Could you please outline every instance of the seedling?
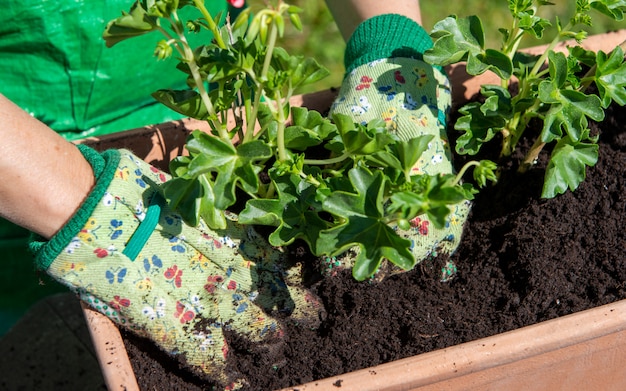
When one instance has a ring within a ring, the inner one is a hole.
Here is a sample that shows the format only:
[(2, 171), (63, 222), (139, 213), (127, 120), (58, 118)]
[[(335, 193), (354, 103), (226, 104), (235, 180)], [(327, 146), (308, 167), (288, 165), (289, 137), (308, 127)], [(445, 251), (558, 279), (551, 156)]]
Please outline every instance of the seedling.
[[(438, 228), (444, 225), (451, 205), (473, 198), (474, 187), (460, 182), (460, 175), (411, 175), (411, 171), (433, 136), (424, 136), (405, 142), (390, 134), (382, 120), (361, 125), (344, 115), (335, 115), (332, 120), (315, 111), (290, 106), (289, 100), (299, 87), (315, 82), (329, 74), (316, 60), (290, 55), (276, 44), (289, 20), (296, 29), (301, 29), (300, 9), (278, 0), (261, 9), (246, 9), (233, 22), (219, 28), (220, 15), (214, 17), (207, 12), (203, 1), (164, 0), (156, 1), (139, 0), (129, 12), (110, 22), (104, 36), (109, 47), (129, 37), (157, 31), (165, 36), (154, 51), (158, 59), (176, 55), (179, 59), (178, 69), (186, 74), (190, 89), (181, 91), (161, 90), (153, 94), (155, 98), (178, 112), (190, 117), (208, 121), (213, 134), (193, 131), (185, 144), (190, 155), (177, 157), (169, 165), (173, 178), (162, 187), (167, 200), (189, 224), (196, 225), (202, 219), (213, 229), (226, 228), (226, 212), (245, 202), (245, 206), (237, 212), (240, 223), (274, 226), (268, 241), (275, 246), (286, 246), (298, 239), (305, 241), (315, 256), (336, 256), (354, 245), (360, 248), (353, 270), (355, 279), (363, 280), (375, 273), (382, 260), (386, 259), (404, 269), (411, 269), (417, 263), (410, 251), (410, 241), (399, 236), (390, 225), (394, 223), (404, 229), (415, 216), (426, 215)], [(491, 162), (471, 162), (478, 184), (494, 177)], [(187, 36), (205, 30), (211, 32), (214, 39), (195, 49), (189, 46)], [(193, 6), (198, 11), (196, 19), (181, 20), (179, 10), (185, 6)]]
[[(517, 50), (523, 37), (541, 38), (551, 22), (539, 15), (539, 11), (553, 4), (544, 0), (507, 0), (512, 22), (510, 27), (500, 29), (502, 43), (499, 49), (485, 48), (485, 34), (479, 16), (460, 18), (451, 16), (436, 24), (431, 34), (435, 41), (434, 47), (425, 54), (425, 59), (433, 64), (444, 66), (466, 61), (469, 75), (478, 75), (490, 70), (501, 79), (500, 85), (483, 85), (481, 91), (485, 103), (473, 101), (459, 110), (462, 115), (454, 126), (463, 133), (456, 142), (456, 153), (475, 155), (484, 144), (494, 140), (499, 133), (502, 141), (500, 157), (511, 155), (532, 119), (542, 120), (543, 126), (519, 167), (521, 173), (534, 165), (541, 151), (547, 146), (553, 146), (545, 175), (542, 197), (551, 198), (570, 189), (574, 191), (585, 178), (586, 167), (595, 165), (598, 159), (597, 135), (590, 135), (589, 121), (603, 121), (605, 109), (613, 102), (623, 106), (626, 102), (626, 70), (623, 47), (619, 46), (609, 53), (588, 51), (578, 46), (570, 47), (567, 54), (555, 51), (555, 47), (563, 40), (572, 39), (580, 43), (586, 36), (586, 32), (576, 27), (591, 26), (593, 13), (603, 14), (615, 20), (622, 20), (626, 2), (621, 0), (577, 0), (574, 15), (564, 24), (558, 17), (553, 21), (557, 33), (541, 56), (529, 56)], [(598, 94), (588, 91), (593, 83)], [(517, 85), (517, 91), (513, 93), (512, 84)]]

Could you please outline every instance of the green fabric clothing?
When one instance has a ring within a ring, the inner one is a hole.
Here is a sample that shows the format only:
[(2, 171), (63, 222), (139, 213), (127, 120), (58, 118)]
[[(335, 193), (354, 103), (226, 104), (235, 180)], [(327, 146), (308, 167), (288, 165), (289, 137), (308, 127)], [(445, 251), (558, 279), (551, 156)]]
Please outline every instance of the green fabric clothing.
[[(125, 130), (180, 118), (178, 114), (155, 101), (150, 95), (157, 88), (186, 88), (185, 75), (175, 69), (176, 59), (158, 61), (153, 56), (155, 44), (163, 37), (156, 32), (121, 43), (111, 48), (106, 48), (102, 36), (106, 23), (130, 8), (132, 1), (124, 0), (62, 1), (38, 0), (4, 2), (0, 16), (0, 68), (2, 72), (0, 92), (19, 106), (70, 140)], [(209, 1), (206, 6), (213, 15), (227, 9), (227, 1)], [(191, 7), (185, 7), (180, 13), (198, 12)], [(193, 36), (192, 45), (201, 42), (198, 36)]]

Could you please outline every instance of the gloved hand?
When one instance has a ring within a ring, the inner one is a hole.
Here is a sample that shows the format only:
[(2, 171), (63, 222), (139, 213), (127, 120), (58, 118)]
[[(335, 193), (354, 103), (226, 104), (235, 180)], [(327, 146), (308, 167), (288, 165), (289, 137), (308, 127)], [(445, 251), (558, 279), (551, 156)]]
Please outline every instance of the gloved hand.
[(179, 356), (197, 372), (209, 375), (231, 388), (243, 382), (225, 368), (228, 346), (223, 330), (229, 330), (254, 342), (279, 344), (282, 336), (280, 319), (290, 320), (311, 327), (318, 325), (321, 307), (315, 297), (302, 287), (288, 285), (289, 275), (286, 269), (286, 254), (271, 246), (252, 229), (237, 224), (233, 215), (226, 231), (210, 231), (203, 222), (196, 228), (186, 225), (178, 215), (169, 210), (159, 193), (159, 185), (167, 180), (168, 176), (125, 150), (110, 150), (101, 154), (80, 145), (81, 150), (94, 169), (96, 185), (75, 216), (48, 242), (31, 242), (38, 266), (59, 281), (78, 293), (84, 301), (122, 326), (150, 339), (167, 352)]
[[(422, 54), (433, 45), (430, 37), (417, 23), (401, 15), (387, 14), (371, 18), (359, 25), (348, 42), (345, 56), (346, 74), (337, 97), (331, 108), (330, 114), (339, 113), (350, 115), (356, 123), (366, 123), (377, 118), (384, 119), (390, 132), (397, 134), (399, 138), (406, 140), (423, 135), (435, 136), (424, 154), (412, 170), (416, 174), (448, 174), (453, 172), (452, 159), (446, 132), (446, 116), (451, 104), (450, 84), (444, 72), (422, 61)], [(469, 211), (469, 202), (463, 202), (452, 207), (444, 229), (438, 229), (424, 216), (415, 218), (411, 223), (412, 228), (408, 231), (397, 230), (402, 236), (412, 241), (412, 252), (418, 262), (441, 253), (451, 254), (459, 244), (463, 226)], [(336, 258), (324, 258), (322, 267), (330, 274), (342, 268), (353, 266), (356, 250), (352, 250)], [(455, 272), (454, 264), (449, 263), (442, 269), (442, 280), (448, 280)]]

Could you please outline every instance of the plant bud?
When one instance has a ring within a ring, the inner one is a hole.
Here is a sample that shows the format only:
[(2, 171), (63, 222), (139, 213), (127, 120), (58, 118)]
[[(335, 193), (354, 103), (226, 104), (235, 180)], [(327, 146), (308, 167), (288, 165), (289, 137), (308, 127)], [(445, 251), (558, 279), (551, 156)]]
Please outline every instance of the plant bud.
[(163, 40), (162, 40), (158, 42), (154, 52), (154, 54), (159, 60), (163, 60), (169, 58), (172, 54), (173, 50), (172, 48), (167, 41)]

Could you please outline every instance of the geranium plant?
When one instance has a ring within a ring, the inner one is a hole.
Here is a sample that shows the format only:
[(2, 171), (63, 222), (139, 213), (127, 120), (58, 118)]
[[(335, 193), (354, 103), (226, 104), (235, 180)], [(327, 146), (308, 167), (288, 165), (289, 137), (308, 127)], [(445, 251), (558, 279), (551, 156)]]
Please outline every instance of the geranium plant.
[[(568, 53), (556, 52), (555, 47), (563, 40), (572, 39), (580, 43), (587, 35), (582, 26), (591, 26), (594, 12), (622, 21), (626, 0), (577, 0), (574, 13), (566, 23), (555, 17), (554, 24), (556, 33), (544, 53), (538, 56), (527, 55), (517, 50), (523, 37), (542, 38), (551, 22), (541, 16), (539, 11), (553, 4), (544, 0), (507, 0), (512, 22), (509, 27), (500, 29), (502, 43), (499, 49), (486, 48), (482, 22), (478, 16), (459, 18), (451, 16), (436, 24), (431, 34), (435, 40), (434, 47), (425, 54), (425, 59), (433, 64), (445, 66), (463, 61), (467, 62), (466, 70), (471, 75), (479, 75), (490, 70), (501, 79), (500, 85), (482, 85), (483, 101), (473, 101), (460, 108), (461, 115), (454, 127), (463, 133), (457, 141), (456, 150), (459, 154), (476, 154), (484, 144), (496, 140), (501, 140), (501, 157), (510, 156), (533, 118), (543, 122), (541, 133), (535, 136), (534, 143), (519, 166), (520, 173), (526, 171), (535, 163), (540, 152), (547, 146), (553, 146), (545, 175), (542, 197), (550, 198), (569, 190), (575, 190), (585, 177), (586, 167), (595, 165), (598, 158), (597, 135), (590, 134), (589, 120), (603, 121), (605, 109), (613, 102), (622, 105), (626, 103), (626, 67), (623, 48), (619, 46), (609, 53), (588, 51), (577, 45), (568, 48)], [(595, 84), (597, 93), (588, 89)]]
[[(352, 272), (356, 279), (363, 280), (371, 276), (384, 258), (405, 270), (417, 264), (410, 250), (410, 241), (400, 237), (392, 227), (408, 228), (410, 219), (423, 214), (439, 227), (443, 226), (451, 205), (473, 197), (474, 186), (460, 183), (467, 167), (473, 167), (476, 183), (483, 184), (494, 177), (492, 162), (472, 162), (457, 175), (411, 175), (411, 171), (433, 136), (423, 136), (405, 142), (390, 134), (382, 120), (362, 125), (343, 115), (326, 118), (318, 112), (290, 106), (289, 101), (299, 87), (315, 82), (329, 74), (316, 60), (290, 55), (276, 44), (289, 20), (296, 29), (301, 29), (300, 9), (279, 0), (258, 9), (248, 8), (219, 28), (222, 15), (211, 16), (200, 0), (138, 0), (127, 13), (109, 23), (104, 36), (109, 46), (131, 37), (158, 30), (164, 37), (154, 50), (157, 58), (179, 57), (178, 69), (186, 74), (190, 90), (160, 90), (152, 94), (156, 99), (183, 115), (208, 121), (213, 134), (193, 131), (186, 144), (189, 155), (175, 158), (169, 167), (173, 177), (163, 188), (166, 198), (189, 224), (196, 225), (201, 218), (215, 230), (226, 226), (226, 211), (238, 208), (238, 221), (247, 224), (261, 224), (275, 227), (268, 239), (273, 246), (285, 246), (297, 239), (305, 240), (314, 255), (334, 256), (352, 246), (361, 247)], [(187, 36), (204, 30), (211, 32), (213, 38), (198, 47), (190, 47)], [(180, 10), (190, 5), (197, 11), (194, 17), (182, 20)]]

